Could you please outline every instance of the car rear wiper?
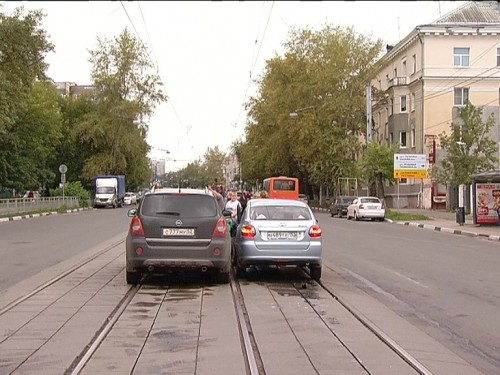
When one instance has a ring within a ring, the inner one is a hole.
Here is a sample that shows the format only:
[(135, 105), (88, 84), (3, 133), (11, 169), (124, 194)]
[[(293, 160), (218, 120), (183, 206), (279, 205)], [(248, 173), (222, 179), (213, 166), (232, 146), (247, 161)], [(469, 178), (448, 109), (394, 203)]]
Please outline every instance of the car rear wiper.
[(165, 211), (157, 211), (156, 214), (160, 214), (176, 216), (180, 216), (180, 213), (179, 212)]

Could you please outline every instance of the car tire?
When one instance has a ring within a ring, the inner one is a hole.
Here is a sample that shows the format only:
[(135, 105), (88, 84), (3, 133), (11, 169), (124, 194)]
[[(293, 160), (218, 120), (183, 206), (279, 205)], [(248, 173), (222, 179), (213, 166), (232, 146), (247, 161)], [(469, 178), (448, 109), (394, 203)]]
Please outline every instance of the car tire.
[(360, 219), (358, 216), (357, 212), (355, 210), (354, 215), (354, 219), (355, 221), (359, 221)]
[(342, 213), (339, 209), (337, 212), (337, 214), (338, 218), (342, 218)]
[(238, 278), (243, 277), (246, 275), (246, 268), (247, 267), (243, 266), (236, 265), (236, 275)]
[(322, 273), (322, 269), (321, 265), (313, 265), (315, 266), (310, 266), (310, 277), (314, 280), (319, 281), (321, 278)]
[(127, 284), (134, 284), (134, 285), (139, 283), (141, 279), (141, 274), (137, 272), (132, 272), (126, 271), (126, 280)]

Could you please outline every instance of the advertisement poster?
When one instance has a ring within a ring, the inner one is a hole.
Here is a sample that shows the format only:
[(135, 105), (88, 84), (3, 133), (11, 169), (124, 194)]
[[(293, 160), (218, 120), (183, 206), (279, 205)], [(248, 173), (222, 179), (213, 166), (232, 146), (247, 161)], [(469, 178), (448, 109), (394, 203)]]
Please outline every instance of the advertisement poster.
[(498, 224), (499, 220), (498, 218), (499, 216), (497, 210), (500, 206), (500, 183), (476, 183), (476, 202), (477, 224)]

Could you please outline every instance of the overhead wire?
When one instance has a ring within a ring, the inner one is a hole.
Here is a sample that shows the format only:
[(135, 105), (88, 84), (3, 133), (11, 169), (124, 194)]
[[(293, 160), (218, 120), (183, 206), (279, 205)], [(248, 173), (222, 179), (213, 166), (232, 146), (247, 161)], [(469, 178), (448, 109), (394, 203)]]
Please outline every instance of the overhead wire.
[[(249, 88), (253, 78), (253, 73), (257, 64), (260, 53), (265, 37), (270, 20), (275, 2), (272, 0), (271, 7), (269, 12), (264, 30), (257, 52), (254, 62), (250, 71), (250, 75), (245, 91), (241, 106), (236, 120), (233, 129), (232, 138), (234, 138), (235, 133), (237, 125), (247, 97)], [(259, 27), (260, 30), (260, 24)]]
[[(149, 33), (146, 21), (139, 2), (137, 2), (139, 6), (140, 13), (148, 36), (155, 62), (158, 75), (163, 86), (166, 87), (165, 82), (163, 78), (159, 69), (159, 64), (154, 53), (154, 49), (152, 43)], [(168, 96), (168, 103), (172, 108), (173, 112), (179, 123), (182, 126), (186, 129), (186, 134), (188, 142), (192, 151), (194, 147), (189, 136), (189, 134), (191, 127), (185, 125), (182, 121), (174, 105), (171, 97), (170, 97), (166, 91), (166, 95)], [(140, 41), (144, 44), (140, 35), (137, 30), (137, 29), (126, 8), (122, 1), (120, 1), (121, 6), (125, 12), (127, 17)], [(149, 58), (153, 60), (147, 48), (144, 49)]]

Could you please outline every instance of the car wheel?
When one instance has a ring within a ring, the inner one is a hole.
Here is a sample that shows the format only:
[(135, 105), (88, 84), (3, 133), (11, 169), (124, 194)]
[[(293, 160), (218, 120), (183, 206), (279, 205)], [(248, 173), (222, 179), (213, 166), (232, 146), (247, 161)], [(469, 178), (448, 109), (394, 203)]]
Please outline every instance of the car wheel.
[(313, 265), (315, 266), (310, 266), (310, 274), (311, 278), (317, 281), (319, 281), (321, 278), (322, 273), (322, 269), (321, 265)]
[(224, 284), (225, 284), (229, 283), (230, 279), (230, 273), (228, 272), (221, 272), (216, 275), (217, 281), (217, 283)]
[(358, 216), (357, 212), (355, 210), (354, 215), (354, 220), (359, 221), (360, 219)]
[(142, 275), (140, 273), (136, 272), (132, 272), (126, 271), (126, 280), (127, 284), (137, 284), (140, 282), (141, 278)]
[(342, 218), (342, 214), (341, 210), (338, 210), (337, 213), (338, 218)]

